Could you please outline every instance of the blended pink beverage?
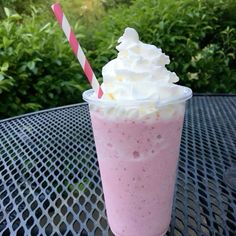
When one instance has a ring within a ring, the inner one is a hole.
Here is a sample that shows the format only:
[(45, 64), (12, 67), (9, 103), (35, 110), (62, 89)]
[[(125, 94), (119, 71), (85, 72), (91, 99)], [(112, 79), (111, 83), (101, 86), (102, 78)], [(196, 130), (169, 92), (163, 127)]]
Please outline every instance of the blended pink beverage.
[(179, 151), (180, 138), (183, 120), (183, 116), (176, 117), (168, 120), (157, 119), (152, 122), (143, 120), (110, 120), (100, 116), (95, 112), (91, 112), (91, 115), (101, 175), (109, 223), (115, 235), (121, 236), (125, 235), (129, 236), (148, 235), (164, 235), (170, 222), (173, 194), (176, 175), (176, 169)]
[(112, 231), (117, 236), (163, 236), (168, 229), (170, 221), (180, 142), (185, 106), (185, 101), (191, 97), (192, 91), (184, 86), (173, 85), (178, 79), (175, 73), (168, 71), (164, 66), (169, 63), (169, 58), (159, 49), (152, 45), (145, 44), (139, 41), (137, 32), (133, 29), (127, 28), (124, 34), (119, 40), (120, 44), (117, 48), (119, 52), (118, 57), (103, 67), (103, 82), (102, 87), (104, 94), (102, 99), (97, 99), (90, 89), (82, 95), (89, 105), (97, 152), (105, 200), (108, 221)]

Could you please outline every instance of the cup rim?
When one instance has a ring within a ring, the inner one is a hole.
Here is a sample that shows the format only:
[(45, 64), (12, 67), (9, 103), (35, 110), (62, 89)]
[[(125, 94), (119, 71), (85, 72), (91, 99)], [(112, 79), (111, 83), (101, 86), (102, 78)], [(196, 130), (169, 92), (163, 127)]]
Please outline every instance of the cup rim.
[(94, 96), (91, 96), (94, 94), (94, 90), (92, 89), (87, 90), (83, 92), (82, 96), (83, 100), (90, 104), (98, 105), (113, 106), (135, 106), (148, 104), (152, 103), (156, 103), (156, 107), (161, 107), (173, 104), (182, 103), (186, 101), (192, 97), (192, 91), (190, 88), (183, 86), (179, 85), (177, 85), (183, 89), (183, 93), (180, 95), (176, 97), (176, 96), (170, 99), (159, 100), (157, 99), (149, 99), (129, 100), (103, 100), (98, 98)]

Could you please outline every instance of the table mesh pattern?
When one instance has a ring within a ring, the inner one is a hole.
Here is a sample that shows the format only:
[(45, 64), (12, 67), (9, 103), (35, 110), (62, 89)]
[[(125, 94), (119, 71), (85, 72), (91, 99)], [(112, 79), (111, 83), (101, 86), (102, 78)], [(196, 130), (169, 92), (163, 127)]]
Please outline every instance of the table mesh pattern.
[(105, 215), (104, 204), (99, 173), (97, 165), (96, 154), (87, 106), (76, 106), (76, 107), (37, 114), (14, 120), (2, 123), (0, 127), (1, 131), (1, 136), (0, 183), (0, 235), (43, 235), (102, 235), (102, 231), (108, 231), (108, 227)]
[[(82, 236), (91, 235), (112, 235), (106, 220), (103, 196), (94, 143), (87, 105), (79, 105), (35, 114), (0, 122), (0, 235), (78, 235)], [(228, 186), (224, 177), (225, 172), (236, 163), (236, 135), (235, 131), (236, 97), (195, 97), (188, 103), (181, 144), (180, 157), (171, 223), (167, 235), (172, 236), (227, 236), (236, 235), (236, 192)]]

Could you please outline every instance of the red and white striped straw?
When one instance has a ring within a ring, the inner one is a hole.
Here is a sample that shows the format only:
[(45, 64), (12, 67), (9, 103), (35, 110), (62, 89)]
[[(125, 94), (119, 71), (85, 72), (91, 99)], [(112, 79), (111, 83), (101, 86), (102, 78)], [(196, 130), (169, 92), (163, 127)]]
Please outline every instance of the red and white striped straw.
[(98, 96), (98, 98), (102, 98), (103, 92), (89, 63), (85, 56), (85, 55), (73, 32), (66, 17), (63, 12), (61, 7), (59, 3), (57, 3), (52, 5), (52, 9), (57, 19), (57, 20), (66, 36), (73, 51), (75, 55), (80, 63), (87, 78), (90, 84), (95, 92)]

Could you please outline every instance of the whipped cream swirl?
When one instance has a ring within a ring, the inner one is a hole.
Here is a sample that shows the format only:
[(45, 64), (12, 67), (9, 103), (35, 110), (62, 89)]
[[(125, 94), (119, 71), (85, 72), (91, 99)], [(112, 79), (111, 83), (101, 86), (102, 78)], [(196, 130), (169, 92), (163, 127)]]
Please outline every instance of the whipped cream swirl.
[(182, 93), (181, 86), (172, 84), (179, 80), (178, 76), (173, 72), (170, 71), (164, 66), (170, 63), (169, 57), (163, 53), (161, 49), (153, 45), (143, 43), (139, 39), (138, 33), (132, 28), (126, 28), (124, 34), (119, 38), (118, 43), (120, 43), (116, 48), (119, 52), (117, 58), (107, 63), (102, 70), (103, 80), (102, 87), (104, 94), (102, 99), (107, 100), (115, 100), (119, 101), (126, 100), (143, 100), (147, 99), (154, 100), (165, 100), (173, 96), (177, 96)]

